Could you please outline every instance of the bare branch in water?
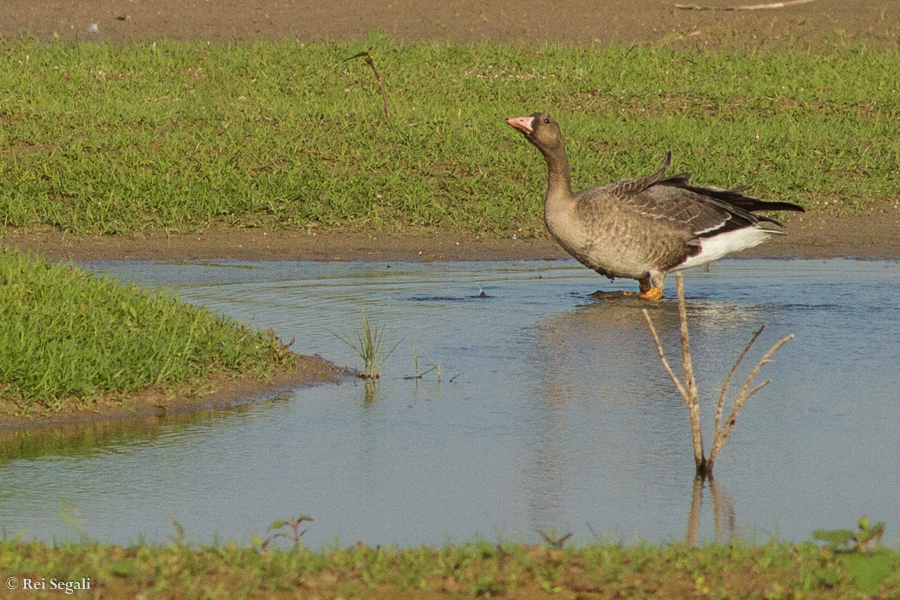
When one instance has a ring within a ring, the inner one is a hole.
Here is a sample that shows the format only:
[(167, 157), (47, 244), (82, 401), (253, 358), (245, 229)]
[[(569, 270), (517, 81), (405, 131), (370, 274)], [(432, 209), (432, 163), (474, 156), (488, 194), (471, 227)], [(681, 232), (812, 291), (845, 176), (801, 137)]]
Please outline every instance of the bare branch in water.
[(693, 370), (689, 342), (689, 336), (682, 273), (676, 274), (683, 370), (684, 374), (684, 384), (679, 380), (666, 359), (661, 343), (648, 312), (644, 308), (643, 313), (649, 327), (662, 363), (667, 372), (681, 394), (689, 411), (691, 432), (694, 456), (697, 472), (701, 474), (706, 472), (706, 461), (702, 438), (699, 411), (699, 402), (695, 376)]
[(736, 420), (740, 409), (746, 401), (771, 382), (767, 380), (751, 389), (752, 382), (763, 366), (774, 362), (771, 358), (781, 347), (793, 338), (795, 334), (790, 334), (780, 340), (767, 351), (748, 375), (731, 411), (723, 426), (717, 426), (714, 433), (714, 440), (708, 461), (710, 470), (721, 450), (734, 431)]
[(680, 334), (684, 380), (679, 379), (666, 358), (660, 339), (647, 310), (642, 310), (651, 333), (659, 356), (664, 368), (684, 400), (689, 411), (692, 442), (697, 475), (702, 479), (711, 478), (714, 462), (734, 430), (737, 417), (742, 406), (755, 394), (770, 383), (769, 379), (753, 387), (754, 379), (764, 365), (774, 362), (771, 358), (782, 346), (793, 338), (793, 334), (787, 336), (771, 347), (762, 357), (749, 374), (740, 390), (728, 417), (723, 424), (722, 419), (724, 404), (731, 381), (741, 363), (765, 328), (764, 324), (754, 334), (734, 363), (723, 385), (716, 409), (713, 444), (708, 459), (704, 451), (700, 418), (698, 392), (692, 364), (683, 279), (681, 273), (676, 273)]
[(740, 364), (754, 343), (765, 328), (765, 324), (763, 324), (752, 337), (733, 365), (724, 383), (723, 388), (717, 406), (714, 431), (717, 432), (720, 430), (721, 417), (727, 392), (732, 378)]

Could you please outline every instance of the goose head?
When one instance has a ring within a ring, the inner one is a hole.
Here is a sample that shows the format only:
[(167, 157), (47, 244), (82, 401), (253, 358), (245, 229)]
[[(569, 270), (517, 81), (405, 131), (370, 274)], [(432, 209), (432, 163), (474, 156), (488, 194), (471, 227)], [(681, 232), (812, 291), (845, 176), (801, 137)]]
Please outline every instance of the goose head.
[(506, 123), (523, 134), (526, 139), (545, 154), (553, 155), (564, 151), (564, 145), (560, 125), (548, 114), (534, 112), (531, 116), (508, 118)]

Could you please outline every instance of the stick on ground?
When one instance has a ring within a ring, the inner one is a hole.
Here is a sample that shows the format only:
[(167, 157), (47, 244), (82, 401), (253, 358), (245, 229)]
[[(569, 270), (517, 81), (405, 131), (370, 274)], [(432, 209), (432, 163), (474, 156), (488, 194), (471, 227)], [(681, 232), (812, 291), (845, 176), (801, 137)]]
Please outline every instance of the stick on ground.
[(684, 10), (709, 11), (748, 11), (755, 10), (778, 9), (791, 6), (810, 3), (816, 0), (787, 0), (789, 1), (765, 4), (749, 5), (743, 5), (732, 7), (717, 7), (701, 6), (694, 4), (685, 5), (679, 4), (672, 5), (677, 9)]

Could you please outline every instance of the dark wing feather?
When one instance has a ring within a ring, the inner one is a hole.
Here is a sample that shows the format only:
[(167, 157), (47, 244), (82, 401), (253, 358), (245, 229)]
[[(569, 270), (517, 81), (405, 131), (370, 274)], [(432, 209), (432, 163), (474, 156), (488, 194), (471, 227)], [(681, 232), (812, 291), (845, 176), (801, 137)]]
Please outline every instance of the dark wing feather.
[[(742, 193), (753, 186), (746, 185), (726, 190), (710, 187), (701, 187), (688, 185), (687, 180), (679, 180), (674, 177), (661, 180), (658, 185), (675, 187), (698, 195), (706, 199), (713, 199), (717, 201), (717, 205), (727, 210), (736, 208), (747, 214), (758, 211), (787, 211), (806, 212), (801, 206), (792, 203), (782, 202), (770, 202), (751, 196)], [(770, 222), (782, 226), (780, 222), (770, 217), (763, 215), (751, 215), (754, 219), (754, 223), (761, 221)]]
[(707, 196), (677, 187), (659, 184), (647, 189), (637, 196), (621, 198), (621, 202), (642, 215), (652, 218), (657, 221), (670, 223), (672, 228), (680, 230), (687, 239), (720, 233), (753, 225), (758, 222), (758, 217), (742, 209), (725, 204)]
[(667, 152), (665, 159), (661, 168), (651, 175), (632, 180), (630, 179), (616, 182), (603, 187), (610, 193), (617, 196), (625, 196), (638, 194), (642, 192), (646, 189), (656, 184), (662, 180), (671, 163), (671, 152)]
[(781, 226), (780, 222), (768, 216), (754, 214), (752, 212), (782, 210), (804, 212), (803, 208), (795, 204), (783, 202), (769, 202), (742, 193), (753, 186), (746, 185), (724, 190), (719, 188), (694, 186), (690, 185), (690, 173), (681, 173), (667, 178), (663, 177), (671, 162), (671, 153), (667, 153), (663, 166), (651, 175), (633, 180), (626, 180), (603, 186), (603, 192), (616, 197), (620, 203), (643, 215), (658, 220), (668, 220), (681, 229), (689, 228), (692, 236), (705, 237), (755, 225), (762, 221), (769, 222)]

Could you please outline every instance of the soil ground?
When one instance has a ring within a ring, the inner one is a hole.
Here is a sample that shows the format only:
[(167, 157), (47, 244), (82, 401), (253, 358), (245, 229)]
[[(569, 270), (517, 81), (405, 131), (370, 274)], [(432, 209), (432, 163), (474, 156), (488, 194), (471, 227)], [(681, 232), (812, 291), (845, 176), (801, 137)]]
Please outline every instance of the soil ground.
[[(550, 10), (544, 0), (270, 0), (59, 0), (52, 2), (5, 0), (0, 5), (0, 36), (10, 41), (23, 36), (46, 40), (74, 40), (125, 43), (165, 38), (222, 42), (289, 39), (308, 41), (363, 39), (374, 28), (398, 41), (506, 42), (600, 44), (665, 43), (696, 47), (721, 45), (779, 47), (784, 46), (821, 47), (855, 40), (891, 46), (900, 38), (900, 13), (894, 0), (807, 0), (779, 8), (752, 10), (723, 10), (743, 4), (765, 4), (769, 0), (693, 0), (702, 7), (716, 10), (683, 10), (666, 0), (570, 0)], [(214, 228), (193, 234), (146, 233), (135, 236), (73, 236), (54, 230), (0, 230), (0, 243), (54, 260), (216, 259), (413, 260), (558, 259), (567, 255), (548, 237), (516, 240), (498, 235), (482, 236), (415, 231), (399, 236), (377, 231), (363, 232)], [(741, 256), (816, 257), (900, 258), (900, 210), (896, 201), (854, 217), (836, 217), (822, 212), (789, 217), (788, 234)], [(199, 400), (168, 399), (169, 411), (231, 403), (241, 397), (266, 391), (247, 382), (222, 384), (220, 395)], [(275, 387), (338, 379), (337, 371), (321, 361), (300, 359), (299, 373), (279, 380)], [(68, 414), (27, 420), (0, 418), (0, 431), (29, 424), (68, 422), (96, 418), (96, 412), (72, 411)], [(103, 415), (118, 416), (157, 412), (160, 399), (148, 397), (125, 406), (100, 407)]]
[[(54, 230), (38, 231), (0, 230), (0, 242), (3, 246), (33, 253), (55, 261), (162, 260), (212, 260), (216, 259), (345, 261), (350, 260), (395, 261), (556, 259), (569, 257), (546, 233), (536, 238), (513, 239), (512, 235), (489, 234), (477, 235), (420, 229), (398, 235), (383, 231), (353, 232), (333, 230), (244, 229), (213, 227), (198, 233), (186, 234), (168, 234), (150, 231), (137, 235), (100, 236), (75, 236)], [(788, 216), (785, 220), (787, 235), (772, 237), (768, 243), (737, 255), (746, 258), (821, 258), (848, 257), (864, 259), (900, 259), (900, 209), (896, 203), (872, 209), (862, 216), (838, 217), (819, 212)]]
[[(894, 44), (900, 31), (900, 13), (894, 0), (792, 0), (797, 4), (775, 9), (727, 11), (729, 7), (775, 3), (771, 0), (570, 0), (550, 4), (544, 0), (278, 0), (62, 0), (38, 2), (34, 0), (4, 0), (0, 5), (0, 35), (9, 40), (24, 35), (47, 40), (95, 39), (123, 43), (168, 38), (183, 40), (195, 39), (222, 42), (266, 39), (335, 40), (362, 40), (374, 28), (398, 41), (529, 42), (563, 42), (577, 44), (655, 42), (679, 43), (701, 46), (708, 44), (761, 45), (798, 44), (803, 46), (863, 39)], [(681, 10), (675, 4), (695, 5), (719, 10)], [(96, 24), (96, 33), (89, 33), (91, 23)]]

